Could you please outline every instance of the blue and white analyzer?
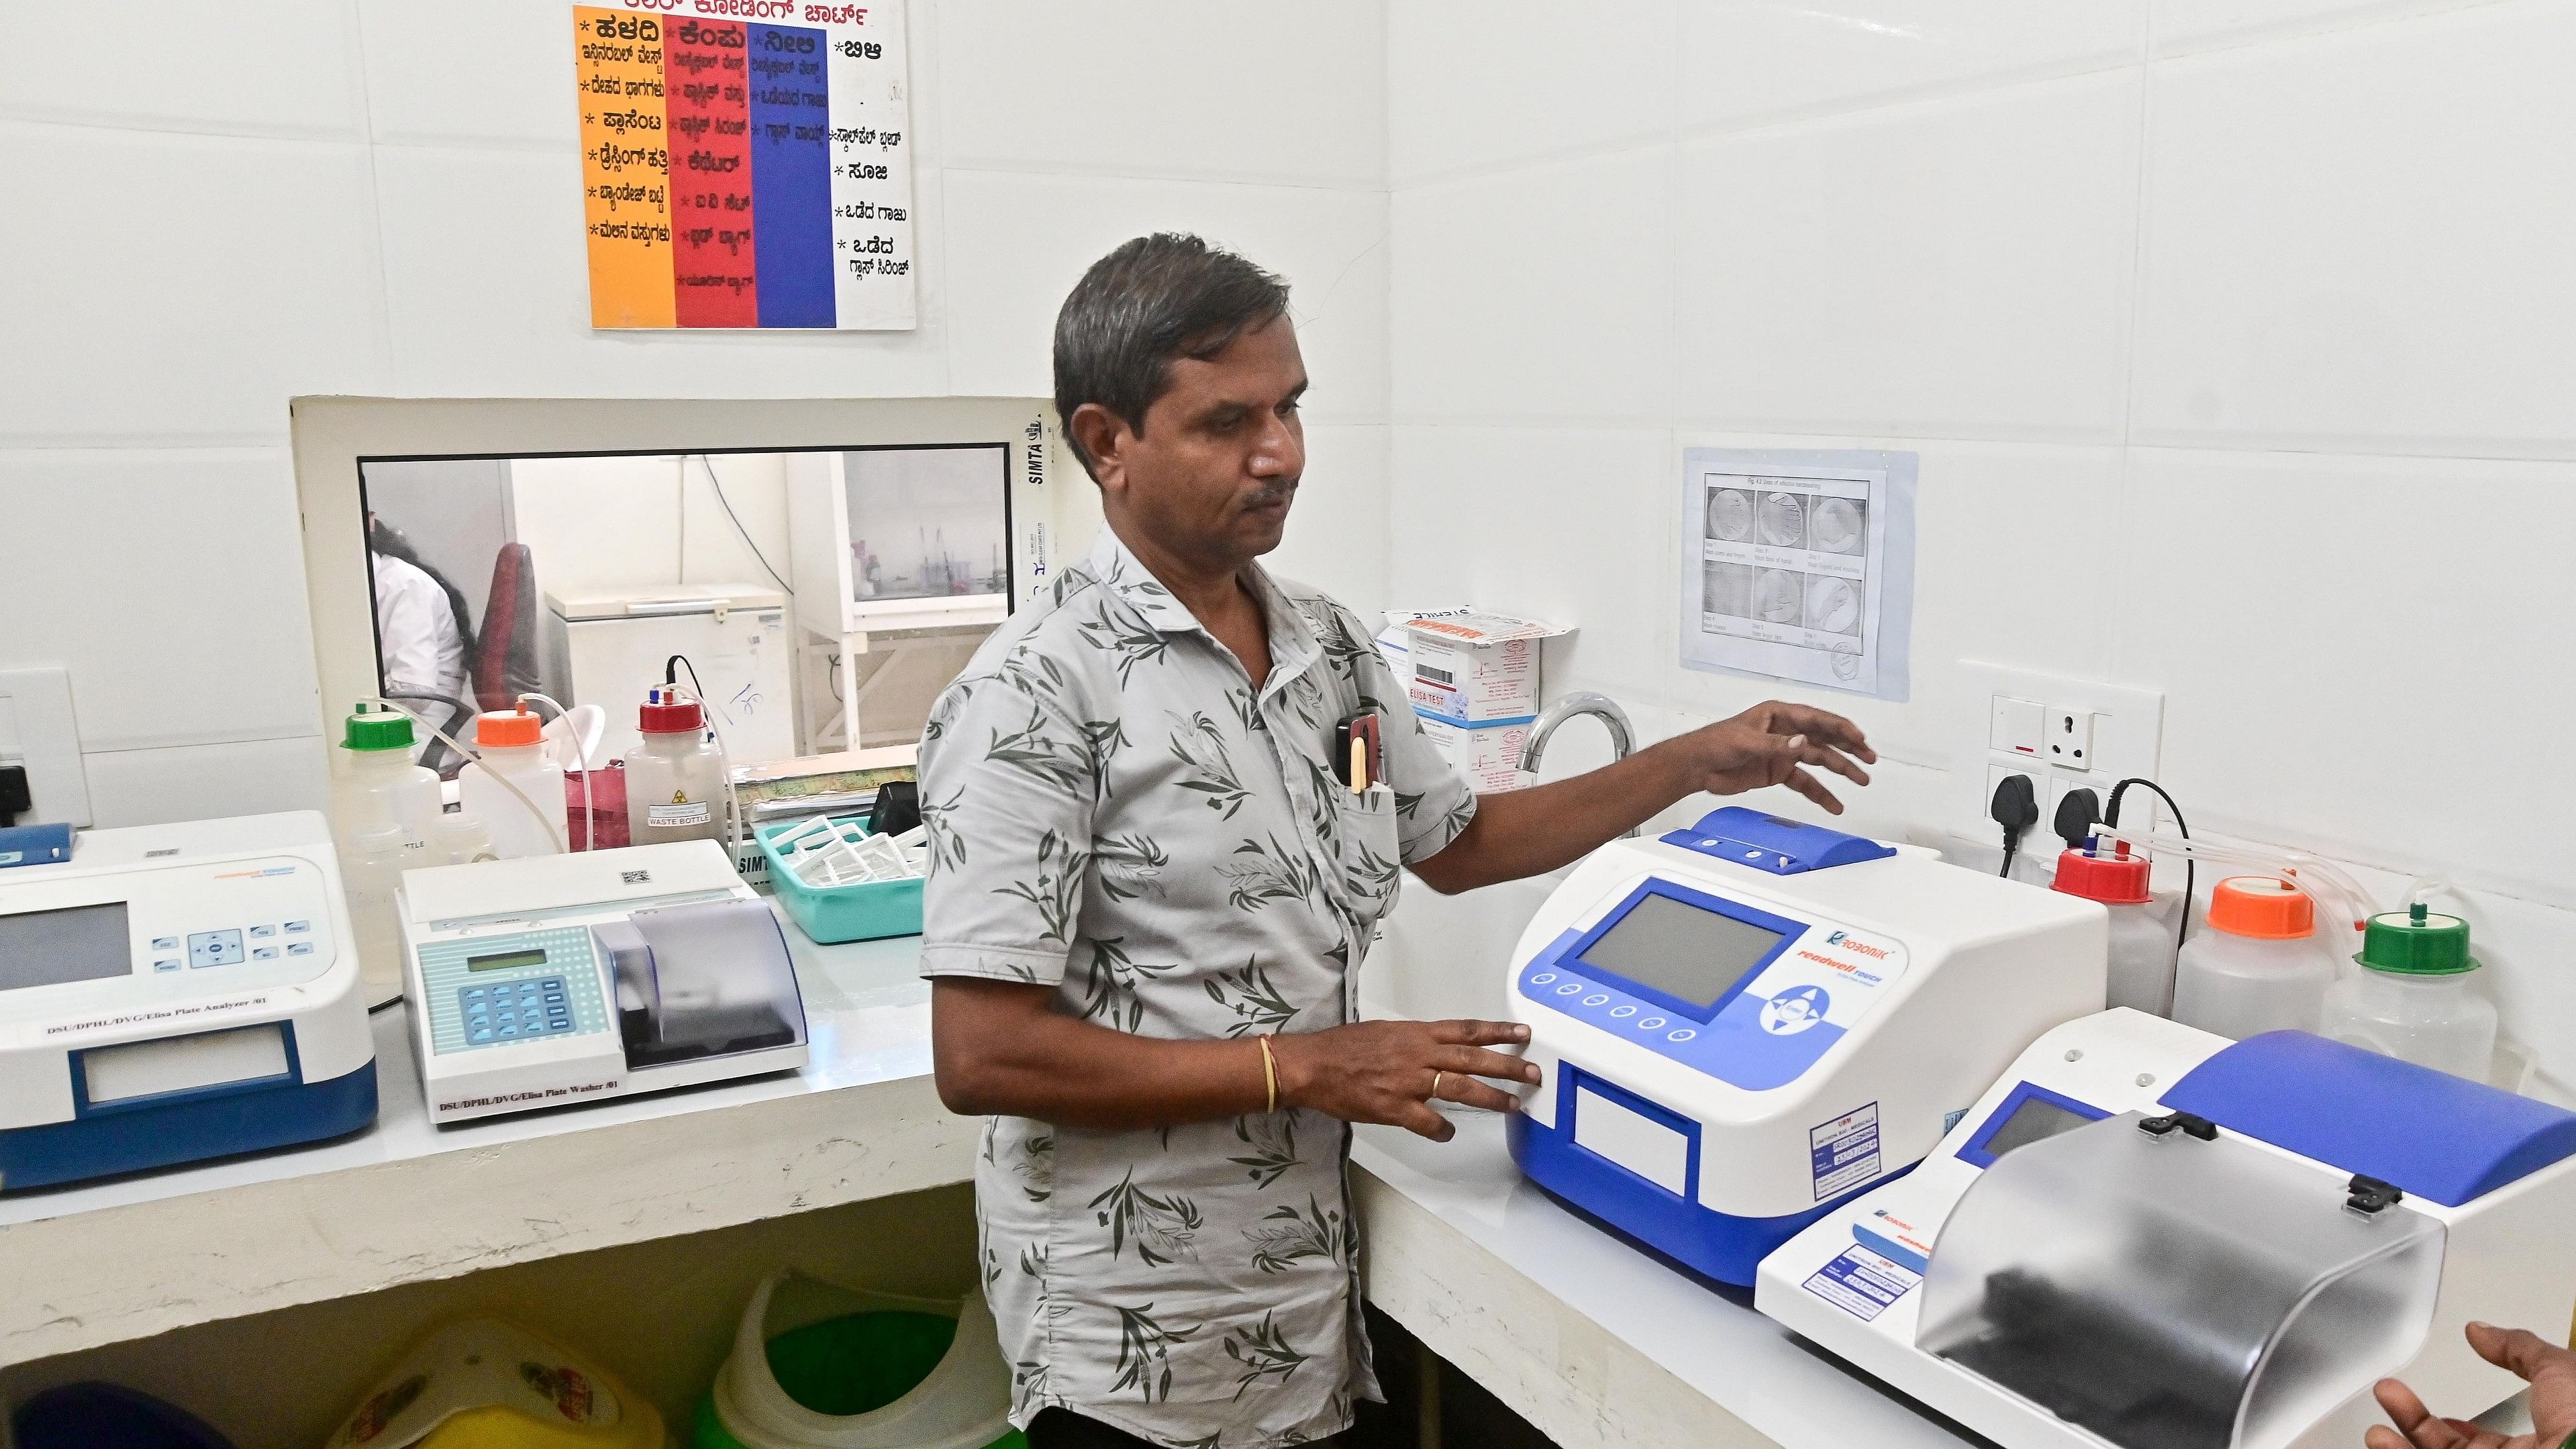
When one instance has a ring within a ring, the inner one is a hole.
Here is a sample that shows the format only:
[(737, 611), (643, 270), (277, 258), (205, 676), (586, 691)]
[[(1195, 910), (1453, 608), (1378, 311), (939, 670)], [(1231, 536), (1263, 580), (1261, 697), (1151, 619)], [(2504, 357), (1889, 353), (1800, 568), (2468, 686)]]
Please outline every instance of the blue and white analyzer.
[(310, 811), (81, 833), (69, 861), (0, 871), (0, 1190), (45, 1186), (336, 1137), (372, 1124), (378, 1103), (374, 1053), (349, 918), (326, 819)]
[(1756, 1308), (1818, 1345), (2009, 1449), (2353, 1449), (2380, 1416), (2369, 1390), (2382, 1376), (2401, 1376), (2440, 1416), (2476, 1418), (2521, 1390), (2520, 1380), (2476, 1357), (2462, 1335), (2468, 1321), (2553, 1328), (2576, 1303), (2576, 1113), (2300, 1031), (2280, 1031), (2236, 1042), (2124, 1007), (2069, 1023), (2043, 1036), (1993, 1084), (1920, 1169), (1819, 1219), (1760, 1264)]
[(2042, 1031), (2104, 1007), (2107, 922), (2099, 905), (1950, 866), (1935, 855), (1729, 806), (1657, 840), (1617, 840), (1586, 859), (1538, 912), (1515, 950), (1510, 1010), (1532, 1033), (1524, 1055), (1542, 1067), (1544, 1083), (1509, 1122), (1513, 1157), (1541, 1188), (1691, 1268), (1727, 1284), (1750, 1285), (1760, 1258), (1821, 1214), (1920, 1162), (1959, 1113)]

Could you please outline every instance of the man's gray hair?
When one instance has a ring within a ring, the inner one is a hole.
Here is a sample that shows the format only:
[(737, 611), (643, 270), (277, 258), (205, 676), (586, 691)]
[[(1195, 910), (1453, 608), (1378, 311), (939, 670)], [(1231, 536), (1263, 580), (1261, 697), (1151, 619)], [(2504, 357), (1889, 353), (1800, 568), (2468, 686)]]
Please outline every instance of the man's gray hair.
[(1168, 388), (1170, 363), (1177, 358), (1205, 359), (1220, 352), (1244, 331), (1263, 325), (1286, 312), (1289, 290), (1285, 281), (1242, 257), (1187, 234), (1158, 233), (1125, 242), (1092, 265), (1065, 300), (1057, 319), (1053, 342), (1054, 399), (1070, 445), (1088, 473), (1097, 471), (1068, 426), (1077, 407), (1098, 403), (1141, 434), (1147, 409)]

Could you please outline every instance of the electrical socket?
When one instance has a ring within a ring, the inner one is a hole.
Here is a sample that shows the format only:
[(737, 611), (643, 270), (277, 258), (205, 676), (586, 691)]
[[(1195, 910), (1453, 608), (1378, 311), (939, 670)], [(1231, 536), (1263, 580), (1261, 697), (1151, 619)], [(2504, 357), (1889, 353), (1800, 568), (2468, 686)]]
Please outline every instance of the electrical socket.
[(87, 829), (93, 821), (67, 670), (58, 667), (0, 670), (0, 764), (21, 764), (28, 770), (34, 810), (19, 823), (61, 823)]
[[(1987, 813), (1999, 772), (2020, 771), (2032, 775), (2042, 807), (2036, 849), (2054, 849), (2054, 810), (2068, 788), (2092, 788), (2107, 806), (2110, 787), (2123, 777), (2154, 777), (2158, 769), (2163, 698), (2159, 691), (2046, 674), (1971, 660), (1960, 660), (1961, 713), (1955, 716), (1949, 832), (1971, 842), (1992, 843), (1996, 830)], [(2049, 743), (2087, 739), (2083, 769), (2074, 768), (2071, 746), (2059, 763), (2021, 758), (1996, 747), (2000, 703), (2046, 701), (2042, 735)], [(2124, 820), (2140, 826), (2154, 822), (2150, 799), (2134, 798), (2124, 803)], [(2072, 731), (2063, 727), (2075, 716)]]
[(2090, 772), (2094, 767), (2096, 712), (2090, 709), (2051, 704), (2047, 707), (2044, 729), (2046, 759), (2052, 767)]

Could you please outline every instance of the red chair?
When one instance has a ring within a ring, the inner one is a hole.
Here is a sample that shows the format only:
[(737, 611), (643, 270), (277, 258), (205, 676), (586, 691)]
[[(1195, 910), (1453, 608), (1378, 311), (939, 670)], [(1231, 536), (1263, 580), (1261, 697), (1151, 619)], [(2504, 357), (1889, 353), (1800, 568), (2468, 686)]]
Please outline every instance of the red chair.
[(483, 711), (511, 710), (520, 694), (541, 689), (538, 661), (539, 609), (530, 550), (525, 544), (505, 543), (496, 554), (484, 618), (471, 667), (477, 696)]

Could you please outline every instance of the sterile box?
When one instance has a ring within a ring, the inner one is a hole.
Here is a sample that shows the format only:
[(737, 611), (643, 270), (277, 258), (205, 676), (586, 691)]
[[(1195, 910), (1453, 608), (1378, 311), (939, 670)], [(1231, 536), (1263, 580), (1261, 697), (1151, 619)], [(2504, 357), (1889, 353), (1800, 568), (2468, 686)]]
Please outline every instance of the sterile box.
[(1530, 784), (1530, 777), (1519, 770), (1518, 763), (1532, 724), (1527, 720), (1484, 726), (1463, 726), (1423, 710), (1416, 711), (1425, 734), (1444, 755), (1465, 774), (1479, 793), (1515, 790)]
[(1419, 711), (1461, 725), (1484, 725), (1535, 718), (1540, 706), (1541, 640), (1568, 632), (1558, 626), (1470, 609), (1418, 612), (1403, 621), (1410, 638), (1408, 694)]

